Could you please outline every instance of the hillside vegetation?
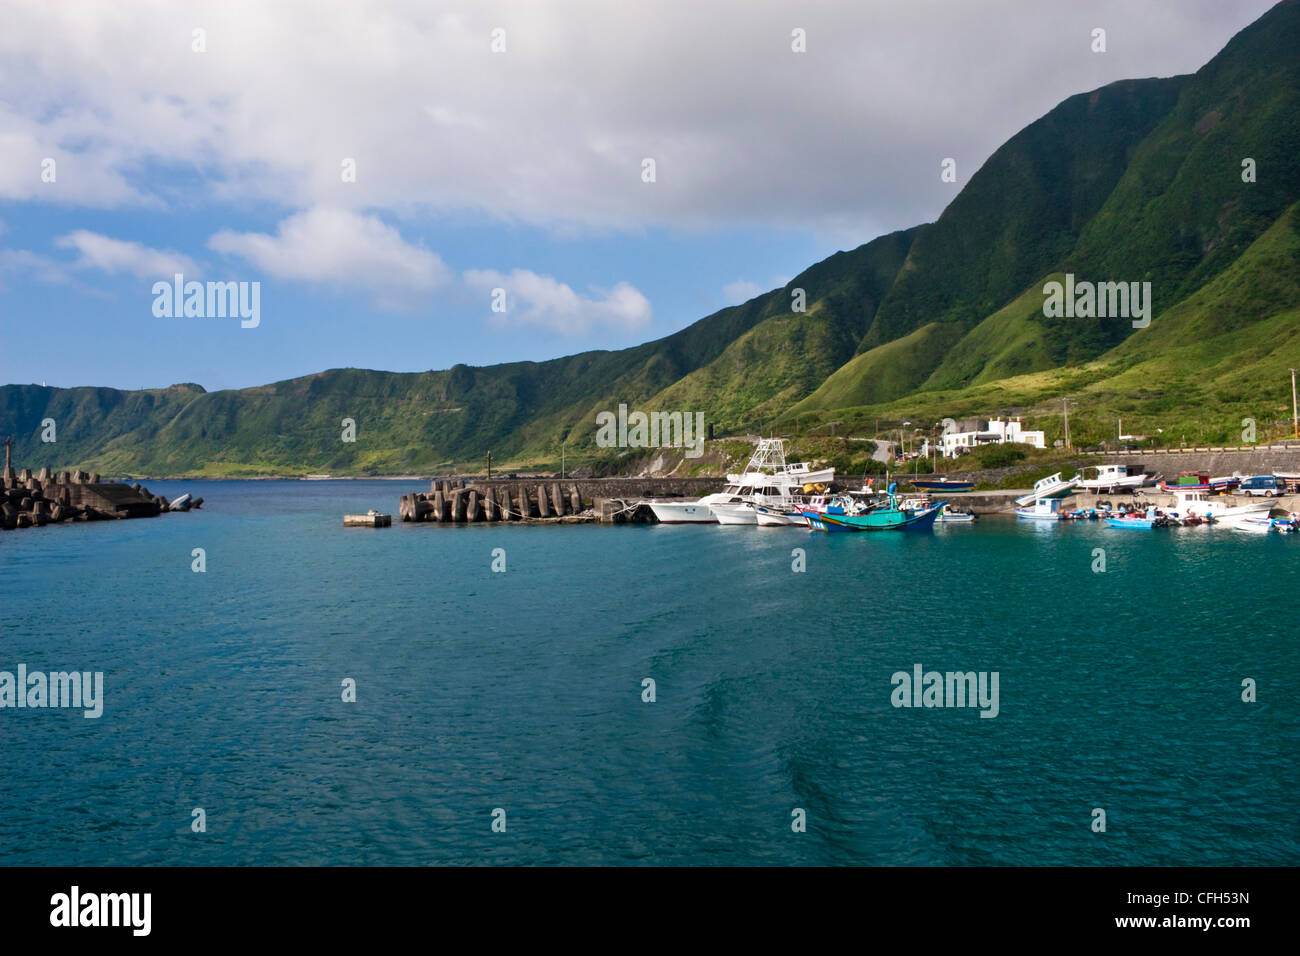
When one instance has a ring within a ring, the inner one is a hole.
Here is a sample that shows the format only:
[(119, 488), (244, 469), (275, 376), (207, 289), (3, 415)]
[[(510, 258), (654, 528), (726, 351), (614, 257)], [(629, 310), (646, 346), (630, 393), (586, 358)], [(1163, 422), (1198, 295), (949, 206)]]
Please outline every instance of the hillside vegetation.
[[(809, 441), (814, 433), (871, 437), (909, 422), (926, 430), (942, 419), (1021, 413), (1052, 439), (1063, 437), (1063, 402), (1070, 400), (1072, 437), (1086, 443), (1115, 437), (1117, 427), (1166, 442), (1240, 442), (1243, 418), (1255, 419), (1260, 440), (1290, 430), (1290, 369), (1300, 361), (1300, 0), (1285, 0), (1234, 38), (1193, 76), (1123, 81), (1069, 98), (1005, 142), (970, 178), (936, 222), (893, 233), (815, 263), (785, 286), (713, 314), (668, 337), (619, 351), (595, 351), (544, 361), (410, 373), (339, 369), (238, 391), (207, 392), (193, 383), (143, 391), (0, 386), (0, 434), (13, 433), (19, 463), (127, 474), (360, 474), (483, 470), (488, 451), (501, 468), (548, 468), (560, 461), (602, 472), (643, 465), (648, 456), (595, 447), (595, 415), (624, 403), (637, 410), (702, 411), (719, 436), (778, 432)], [(1068, 274), (1092, 282), (1150, 282), (1153, 307), (1149, 327), (1135, 329), (1130, 318), (1045, 317), (1044, 285)], [(824, 449), (849, 469), (870, 469), (868, 443)], [(58, 443), (40, 442), (41, 421), (56, 420)], [(344, 417), (357, 422), (356, 443), (340, 440)], [(796, 289), (806, 298), (806, 311), (791, 311)]]

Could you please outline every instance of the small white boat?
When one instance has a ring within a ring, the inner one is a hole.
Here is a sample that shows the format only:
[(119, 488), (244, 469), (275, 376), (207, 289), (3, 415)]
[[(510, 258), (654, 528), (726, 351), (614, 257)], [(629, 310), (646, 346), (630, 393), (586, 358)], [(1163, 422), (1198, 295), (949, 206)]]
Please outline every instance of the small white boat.
[(1155, 476), (1147, 474), (1128, 474), (1128, 465), (1116, 464), (1105, 464), (1095, 467), (1096, 476), (1091, 478), (1083, 478), (1081, 474), (1076, 475), (1075, 479), (1081, 489), (1096, 492), (1118, 493), (1135, 489), (1154, 482)]
[(1061, 498), (1041, 498), (1034, 501), (1032, 506), (1018, 507), (1014, 510), (1018, 518), (1037, 520), (1061, 521)]
[(788, 510), (779, 506), (760, 505), (755, 508), (757, 523), (760, 527), (801, 527), (806, 526), (807, 520), (800, 511), (792, 509)]
[(940, 523), (969, 523), (974, 521), (976, 516), (972, 513), (968, 512), (956, 512), (952, 511), (945, 505), (940, 511), (936, 521)]
[(1015, 499), (1015, 504), (1022, 507), (1027, 507), (1041, 499), (1059, 498), (1067, 496), (1077, 487), (1081, 479), (1078, 475), (1068, 481), (1062, 479), (1060, 472), (1035, 482), (1032, 492), (1019, 498)]
[(1273, 530), (1272, 519), (1267, 517), (1253, 516), (1240, 519), (1232, 524), (1232, 530), (1246, 533), (1267, 534)]

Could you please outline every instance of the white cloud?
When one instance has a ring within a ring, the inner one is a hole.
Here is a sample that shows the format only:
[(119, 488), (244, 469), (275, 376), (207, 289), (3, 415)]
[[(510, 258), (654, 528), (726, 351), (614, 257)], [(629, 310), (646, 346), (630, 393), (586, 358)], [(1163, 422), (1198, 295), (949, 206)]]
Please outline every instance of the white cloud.
[(392, 306), (434, 289), (450, 280), (452, 275), (438, 255), (422, 247), (405, 242), (399, 231), (376, 217), (335, 208), (317, 207), (291, 216), (280, 222), (275, 235), (224, 230), (212, 236), (207, 245), (215, 251), (244, 259), (262, 271), (275, 277), (358, 287), (377, 293), (381, 303)]
[(725, 302), (729, 305), (741, 304), (767, 291), (756, 283), (742, 279), (738, 279), (723, 286), (723, 294)]
[(569, 285), (528, 270), (514, 269), (508, 275), (495, 270), (470, 270), (463, 275), (466, 285), (482, 294), (485, 307), (489, 307), (492, 290), (499, 288), (505, 290), (506, 313), (494, 313), (506, 323), (534, 326), (562, 334), (581, 334), (599, 325), (624, 330), (636, 329), (649, 323), (652, 311), (648, 298), (627, 282), (620, 282), (608, 290), (593, 289), (594, 296), (584, 296), (575, 292)]
[[(666, 4), (637, 0), (614, 4), (485, 2), (332, 4), (323, 16), (319, 4), (109, 4), (70, 0), (55, 4), (8, 4), (0, 33), (0, 197), (110, 205), (169, 200), (169, 169), (201, 180), (202, 196), (304, 208), (336, 206), (402, 215), (431, 209), (584, 230), (765, 224), (852, 235), (859, 240), (935, 217), (954, 192), (939, 179), (939, 160), (954, 156), (963, 183), (1001, 142), (1067, 96), (1122, 78), (1194, 71), (1271, 1), (1159, 0), (1138, 5), (1125, 0), (990, 0), (984, 3), (865, 4), (854, 0), (808, 4)], [(39, 163), (46, 155), (59, 160), (57, 184), (41, 183)], [(1089, 31), (1107, 26), (1111, 51), (1093, 55)], [(338, 173), (343, 157), (357, 159), (357, 182), (343, 184)], [(642, 157), (657, 159), (657, 183), (640, 182)], [(507, 53), (490, 53), (490, 30), (506, 29)], [(201, 18), (208, 52), (191, 51), (191, 32)], [(793, 26), (807, 30), (807, 53), (790, 51)]]
[(120, 240), (85, 230), (79, 230), (57, 239), (55, 245), (60, 248), (74, 249), (79, 255), (71, 267), (77, 269), (96, 269), (112, 275), (123, 273), (143, 278), (160, 279), (179, 273), (197, 274), (200, 270), (194, 261), (185, 255), (168, 250), (157, 250), (136, 242)]

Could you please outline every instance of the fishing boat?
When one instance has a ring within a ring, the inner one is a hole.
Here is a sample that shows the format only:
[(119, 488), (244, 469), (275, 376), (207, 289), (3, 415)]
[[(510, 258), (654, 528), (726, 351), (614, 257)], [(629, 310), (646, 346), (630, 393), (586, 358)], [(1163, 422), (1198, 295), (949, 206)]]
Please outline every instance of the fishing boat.
[(1210, 478), (1208, 472), (1180, 472), (1179, 476), (1173, 481), (1162, 481), (1159, 485), (1160, 490), (1173, 493), (1180, 491), (1210, 491)]
[(800, 507), (810, 529), (827, 532), (856, 532), (898, 530), (921, 530), (931, 528), (946, 502), (940, 502), (920, 508), (905, 506), (907, 502), (901, 502), (896, 492), (896, 484), (891, 483), (884, 499), (873, 502), (855, 500), (849, 495), (838, 496), (829, 503), (818, 507), (814, 505)]
[(1059, 498), (1069, 496), (1078, 485), (1080, 480), (1078, 475), (1068, 480), (1063, 480), (1059, 472), (1035, 482), (1033, 490), (1028, 494), (1015, 499), (1015, 504), (1025, 508), (1040, 499)]
[(970, 492), (974, 486), (974, 482), (960, 480), (941, 477), (930, 479), (920, 479), (914, 478), (907, 482), (915, 489), (924, 491), (953, 492)]
[(1084, 490), (1096, 492), (1118, 493), (1142, 487), (1155, 477), (1145, 473), (1129, 474), (1127, 465), (1119, 464), (1104, 464), (1095, 467), (1096, 477), (1084, 478), (1081, 473), (1075, 476), (1079, 487)]
[(1017, 517), (1023, 519), (1057, 521), (1063, 518), (1061, 510), (1061, 498), (1041, 498), (1034, 501), (1032, 505), (1017, 507), (1015, 511)]
[(1224, 493), (1234, 491), (1240, 484), (1242, 479), (1240, 475), (1227, 476), (1213, 477), (1209, 479), (1210, 489), (1219, 493)]
[(1272, 508), (1272, 501), (1268, 499), (1248, 499), (1246, 503), (1241, 505), (1229, 505), (1224, 501), (1210, 495), (1207, 490), (1190, 487), (1179, 487), (1174, 490), (1175, 503), (1168, 509), (1182, 517), (1209, 517), (1216, 521), (1232, 523), (1248, 517), (1267, 516)]

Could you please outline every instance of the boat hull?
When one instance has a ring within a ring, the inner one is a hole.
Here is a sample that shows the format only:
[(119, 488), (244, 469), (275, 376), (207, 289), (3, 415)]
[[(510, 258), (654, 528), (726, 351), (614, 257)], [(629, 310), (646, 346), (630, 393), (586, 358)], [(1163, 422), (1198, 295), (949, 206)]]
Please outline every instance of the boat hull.
[(757, 525), (757, 516), (754, 507), (746, 502), (738, 504), (718, 504), (710, 507), (719, 525)]
[(930, 491), (969, 492), (975, 487), (973, 482), (929, 480), (913, 480), (906, 483), (919, 490)]
[(692, 502), (662, 502), (650, 504), (650, 508), (660, 523), (667, 524), (679, 524), (692, 523), (701, 524), (718, 522), (709, 505)]
[(1111, 527), (1128, 529), (1149, 530), (1159, 526), (1159, 519), (1151, 518), (1106, 518), (1106, 523)]
[(1143, 487), (1147, 476), (1130, 476), (1113, 480), (1089, 479), (1080, 482), (1079, 487), (1084, 490), (1096, 493), (1104, 492), (1109, 493), (1115, 493), (1132, 490)]
[(806, 525), (806, 520), (800, 512), (788, 513), (760, 507), (756, 511), (757, 524), (761, 527), (781, 527), (802, 526)]
[(863, 515), (835, 514), (827, 512), (803, 511), (812, 530), (832, 532), (860, 532), (902, 530), (922, 530), (933, 527), (943, 503), (924, 510), (916, 512), (890, 509), (870, 513)]

